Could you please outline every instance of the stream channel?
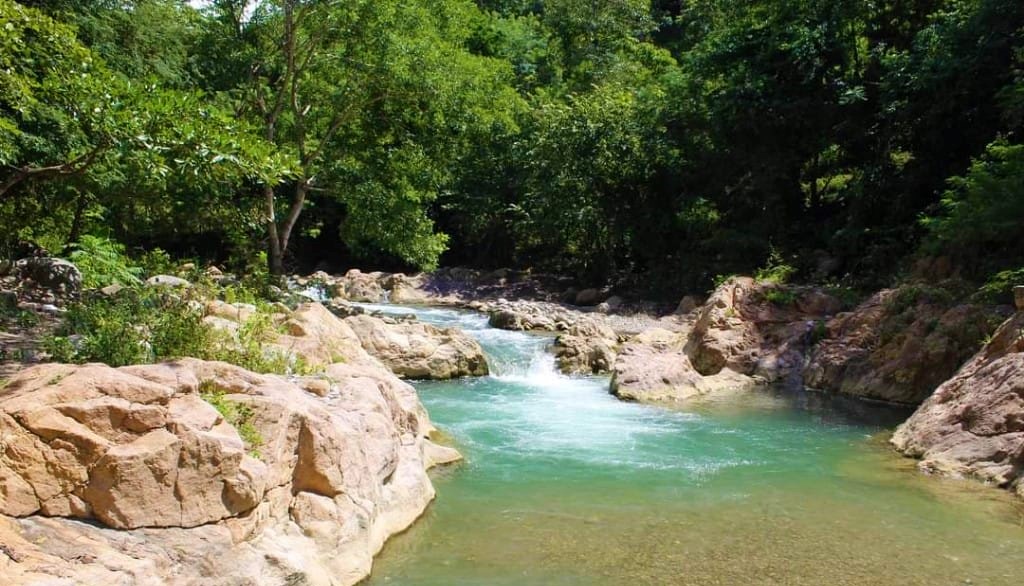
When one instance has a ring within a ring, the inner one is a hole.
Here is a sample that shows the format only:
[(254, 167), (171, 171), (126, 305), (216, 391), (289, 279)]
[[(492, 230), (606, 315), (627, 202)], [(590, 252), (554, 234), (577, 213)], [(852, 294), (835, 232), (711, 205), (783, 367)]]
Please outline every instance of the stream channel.
[(487, 354), (492, 374), (482, 378), (414, 383), (434, 423), (464, 455), (467, 461), (434, 473), (438, 497), (421, 520), (407, 532), (390, 540), (376, 562), (368, 585), (441, 586), (694, 584), (863, 585), (1024, 585), (1024, 509), (1007, 493), (968, 482), (925, 477), (886, 447), (887, 435), (909, 412), (810, 392), (759, 391), (730, 401), (681, 410), (621, 402), (608, 393), (608, 378), (561, 376), (546, 348), (552, 337), (490, 328), (481, 314), (445, 309), (366, 305), (388, 314), (415, 314), (423, 322), (461, 328), (479, 340)]

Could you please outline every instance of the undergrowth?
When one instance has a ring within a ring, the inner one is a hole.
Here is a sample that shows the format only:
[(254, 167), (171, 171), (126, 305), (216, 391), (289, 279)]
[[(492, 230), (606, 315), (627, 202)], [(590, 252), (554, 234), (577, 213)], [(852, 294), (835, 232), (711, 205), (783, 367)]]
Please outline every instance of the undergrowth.
[(214, 381), (206, 380), (200, 383), (199, 390), (201, 398), (207, 402), (217, 410), (226, 422), (233, 426), (237, 431), (250, 455), (256, 458), (261, 458), (260, 448), (264, 441), (254, 423), (255, 413), (249, 405), (229, 399), (226, 391), (218, 386)]

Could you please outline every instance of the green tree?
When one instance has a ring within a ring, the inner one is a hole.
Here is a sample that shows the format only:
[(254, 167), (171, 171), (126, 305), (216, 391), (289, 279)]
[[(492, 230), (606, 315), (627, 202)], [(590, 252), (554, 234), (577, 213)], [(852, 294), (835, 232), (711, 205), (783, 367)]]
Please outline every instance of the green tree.
[(477, 130), (514, 123), (506, 113), (516, 97), (507, 84), (510, 70), (498, 61), (471, 56), (465, 49), (472, 20), (481, 16), (471, 3), (455, 0), (444, 2), (383, 2), (366, 0), (344, 3), (309, 3), (291, 0), (261, 3), (247, 17), (244, 2), (215, 1), (213, 9), (218, 27), (211, 31), (211, 59), (221, 60), (226, 52), (231, 67), (220, 69), (212, 84), (236, 98), (239, 112), (260, 126), (264, 138), (298, 159), (298, 172), (292, 180), (280, 185), (262, 184), (270, 270), (275, 276), (284, 273), (284, 259), (300, 216), (312, 199), (324, 196), (340, 200), (347, 211), (341, 234), (354, 246), (370, 244), (419, 266), (432, 266), (445, 247), (446, 237), (435, 232), (426, 208), (451, 179), (451, 170)]

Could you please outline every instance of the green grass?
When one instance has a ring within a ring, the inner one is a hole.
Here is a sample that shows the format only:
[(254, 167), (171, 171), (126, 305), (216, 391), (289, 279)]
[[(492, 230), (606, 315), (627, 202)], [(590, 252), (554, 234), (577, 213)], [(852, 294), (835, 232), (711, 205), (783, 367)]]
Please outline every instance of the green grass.
[(207, 380), (201, 382), (199, 388), (201, 398), (215, 408), (225, 421), (234, 427), (243, 441), (248, 452), (253, 458), (260, 458), (261, 454), (259, 449), (263, 443), (263, 439), (254, 424), (255, 413), (249, 405), (229, 399), (226, 391), (218, 386), (214, 381)]

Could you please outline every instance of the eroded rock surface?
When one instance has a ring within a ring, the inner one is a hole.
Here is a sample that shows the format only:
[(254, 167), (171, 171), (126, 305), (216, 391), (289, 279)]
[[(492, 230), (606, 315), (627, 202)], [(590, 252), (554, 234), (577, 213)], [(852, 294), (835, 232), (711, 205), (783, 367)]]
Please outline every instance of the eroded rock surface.
[(1024, 312), (1020, 312), (1000, 327), (990, 342), (951, 378), (940, 386), (894, 434), (892, 444), (902, 453), (921, 460), (919, 467), (926, 471), (959, 476), (970, 476), (1015, 491), (1024, 498)]
[(596, 374), (610, 372), (614, 363), (619, 345), (619, 336), (607, 325), (596, 319), (580, 320), (569, 327), (567, 332), (557, 338), (554, 345), (556, 364), (562, 372), (569, 374)]
[(757, 283), (752, 278), (734, 277), (722, 284), (701, 308), (689, 312), (676, 329), (651, 328), (629, 339), (620, 350), (615, 361), (611, 391), (623, 399), (655, 402), (691, 400), (747, 391), (757, 386), (798, 377), (814, 323), (837, 311), (840, 305), (836, 299), (814, 288), (784, 287), (770, 283)]
[(718, 397), (747, 391), (756, 387), (758, 383), (754, 378), (738, 373), (726, 368), (713, 375), (707, 376), (700, 374), (694, 367), (684, 349), (687, 338), (687, 334), (656, 328), (642, 333), (624, 344), (615, 362), (611, 386), (611, 393), (624, 400), (647, 402), (685, 402), (700, 398)]
[(374, 317), (361, 315), (349, 317), (344, 320), (358, 338), (366, 351), (386, 364), (396, 374), (404, 378), (444, 380), (466, 376), (483, 376), (489, 373), (483, 350), (478, 342), (457, 328), (440, 328), (432, 325), (414, 321), (389, 323)]
[(369, 572), (372, 559), (387, 537), (406, 528), (420, 515), (435, 494), (425, 469), (458, 458), (458, 453), (429, 441), (432, 427), (413, 389), (365, 352), (351, 328), (317, 304), (309, 304), (285, 318), (286, 333), (275, 344), (323, 366), (321, 376), (292, 378), (255, 374), (227, 364), (188, 359), (165, 364), (127, 367), (43, 365), (22, 371), (0, 391), (0, 514), (0, 571), (6, 584), (355, 584)]
[(982, 342), (1006, 316), (1006, 311), (998, 308), (968, 304), (950, 305), (916, 286), (880, 291), (850, 312), (842, 313), (827, 322), (824, 337), (814, 347), (804, 373), (806, 384), (813, 388), (896, 403), (920, 404), (942, 383), (951, 377), (964, 362), (978, 350)]

